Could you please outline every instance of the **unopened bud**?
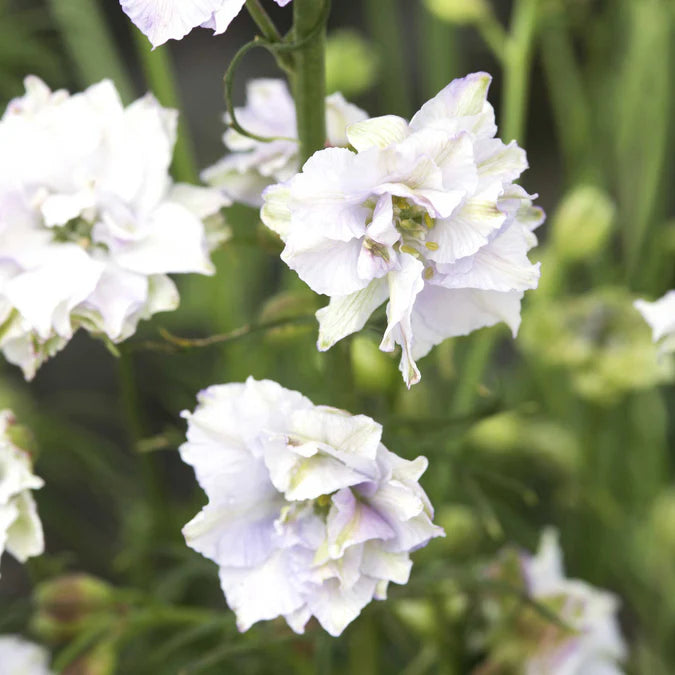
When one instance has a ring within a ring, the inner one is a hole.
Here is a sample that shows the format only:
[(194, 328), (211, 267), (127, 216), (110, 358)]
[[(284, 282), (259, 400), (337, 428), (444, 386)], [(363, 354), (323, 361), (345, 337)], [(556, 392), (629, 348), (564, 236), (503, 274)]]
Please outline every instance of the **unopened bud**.
[(93, 615), (108, 611), (112, 608), (113, 600), (112, 588), (105, 582), (84, 574), (72, 574), (42, 583), (36, 590), (35, 596), (37, 607), (37, 611), (33, 619), (34, 630), (46, 641), (55, 642), (66, 640), (78, 634), (86, 626)]
[(576, 261), (593, 257), (605, 246), (610, 235), (615, 216), (615, 206), (605, 192), (594, 186), (580, 186), (568, 193), (558, 208), (552, 220), (552, 243), (555, 254), (562, 259), (569, 261)]
[(479, 23), (491, 14), (491, 8), (485, 0), (425, 0), (425, 4), (430, 12), (445, 21), (458, 24), (466, 24)]

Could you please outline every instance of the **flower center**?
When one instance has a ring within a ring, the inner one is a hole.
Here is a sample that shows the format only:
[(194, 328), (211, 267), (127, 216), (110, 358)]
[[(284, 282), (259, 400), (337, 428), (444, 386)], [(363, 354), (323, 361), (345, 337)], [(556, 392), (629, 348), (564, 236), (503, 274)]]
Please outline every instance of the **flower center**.
[(432, 265), (427, 261), (426, 255), (428, 251), (438, 250), (438, 244), (433, 241), (427, 241), (427, 237), (435, 225), (435, 222), (424, 208), (410, 202), (406, 199), (401, 197), (393, 197), (393, 206), (394, 225), (401, 236), (401, 240), (394, 245), (400, 253), (409, 254), (423, 262), (425, 266), (424, 276), (429, 279), (434, 273)]

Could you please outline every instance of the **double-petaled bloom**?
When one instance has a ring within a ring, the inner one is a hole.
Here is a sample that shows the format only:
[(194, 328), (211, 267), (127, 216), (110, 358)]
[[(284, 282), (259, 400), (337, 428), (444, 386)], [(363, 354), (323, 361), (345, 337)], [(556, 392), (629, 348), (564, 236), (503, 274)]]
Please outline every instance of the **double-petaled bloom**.
[[(520, 553), (516, 560), (524, 587), (524, 593), (542, 608), (546, 608), (556, 619), (545, 616), (541, 610), (524, 608), (522, 612), (529, 612), (529, 617), (519, 616), (510, 604), (507, 613), (491, 612), (492, 619), (499, 622), (496, 633), (496, 648), (487, 663), (507, 668), (503, 672), (522, 672), (526, 675), (619, 675), (623, 672), (619, 664), (625, 659), (627, 650), (617, 621), (618, 601), (613, 594), (596, 588), (583, 581), (565, 576), (557, 533), (549, 529), (543, 534), (537, 555)], [(498, 666), (494, 671), (487, 667), (484, 672), (502, 672)]]
[[(200, 27), (212, 29), (216, 35), (225, 32), (231, 22), (239, 13), (247, 0), (120, 0), (122, 9), (136, 25), (149, 39), (153, 46), (158, 46), (170, 39), (180, 40), (195, 28)], [(279, 6), (286, 6), (291, 0), (274, 0)]]
[(19, 636), (13, 635), (0, 635), (0, 672), (9, 675), (53, 675), (49, 665), (50, 657), (46, 649)]
[(38, 78), (27, 78), (25, 96), (10, 103), (0, 123), (0, 303), (0, 347), (9, 361), (20, 366), (29, 380), (43, 361), (63, 347), (79, 327), (118, 343), (134, 333), (138, 321), (160, 311), (176, 309), (179, 294), (167, 273), (213, 273), (203, 218), (218, 212), (226, 200), (214, 190), (173, 183), (168, 173), (176, 134), (177, 113), (163, 108), (149, 95), (124, 108), (112, 83), (107, 80), (71, 97), (64, 91), (51, 92)]
[(527, 259), (527, 251), (537, 243), (532, 230), (543, 221), (543, 211), (532, 206), (532, 196), (513, 183), (527, 166), (525, 154), (514, 142), (507, 145), (495, 137), (494, 111), (486, 99), (491, 77), (480, 72), (452, 82), (417, 112), (410, 122), (392, 115), (354, 123), (347, 128), (347, 137), (353, 149), (331, 148), (314, 153), (297, 176), (267, 189), (261, 219), (285, 241), (282, 259), (316, 292), (330, 296), (330, 304), (317, 313), (320, 326), (318, 347), (322, 350), (363, 327), (374, 310), (387, 301), (387, 325), (380, 348), (390, 352), (397, 343), (402, 349), (401, 370), (408, 387), (421, 379), (415, 362), (443, 340), (503, 321), (516, 333), (520, 322), (520, 306), (524, 291), (537, 286), (540, 267)]
[(675, 290), (671, 290), (659, 299), (653, 302), (649, 302), (642, 300), (635, 301), (635, 306), (642, 315), (651, 328), (653, 340), (659, 344), (659, 352), (664, 353), (675, 352)]
[(246, 630), (257, 621), (283, 616), (294, 631), (301, 633), (312, 614), (331, 635), (339, 635), (373, 598), (384, 599), (389, 582), (406, 584), (412, 566), (409, 553), (444, 532), (432, 523), (433, 507), (417, 481), (428, 465), (424, 457), (408, 461), (388, 451), (381, 443), (382, 426), (367, 417), (324, 406), (316, 406), (300, 393), (287, 390), (274, 382), (249, 379), (246, 383), (213, 386), (200, 393), (197, 411), (183, 414), (188, 420), (188, 440), (180, 449), (183, 460), (194, 467), (198, 479), (210, 502), (184, 529), (187, 544), (219, 565), (221, 585), (231, 608), (236, 612), (239, 630)]
[[(230, 127), (222, 138), (230, 154), (203, 172), (202, 177), (205, 182), (222, 189), (226, 196), (235, 201), (258, 207), (263, 205), (262, 192), (270, 185), (290, 178), (300, 170), (295, 104), (284, 80), (270, 79), (255, 79), (247, 84), (247, 103), (245, 107), (235, 109), (237, 121), (247, 131), (258, 136), (275, 140), (265, 142), (245, 136)], [(349, 143), (345, 130), (349, 124), (367, 119), (367, 114), (356, 106), (346, 101), (339, 92), (326, 97), (326, 122), (327, 146), (346, 147)], [(227, 115), (224, 121), (229, 124), (231, 120)]]
[(11, 427), (16, 423), (10, 410), (0, 411), (0, 558), (5, 549), (21, 562), (25, 562), (28, 558), (42, 554), (44, 547), (44, 539), (42, 527), (31, 491), (43, 487), (43, 481), (33, 474), (30, 454), (15, 445), (11, 438)]

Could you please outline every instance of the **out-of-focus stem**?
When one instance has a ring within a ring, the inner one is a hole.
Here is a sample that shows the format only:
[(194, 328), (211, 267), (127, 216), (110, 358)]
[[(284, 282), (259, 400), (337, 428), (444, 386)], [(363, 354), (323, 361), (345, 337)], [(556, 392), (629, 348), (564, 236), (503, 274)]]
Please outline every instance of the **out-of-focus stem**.
[(401, 26), (400, 5), (398, 0), (367, 0), (363, 3), (367, 23), (372, 37), (382, 55), (382, 81), (383, 107), (387, 113), (408, 117), (410, 113), (411, 98), (410, 91), (408, 63), (405, 48), (410, 42)]
[(420, 34), (425, 37), (420, 42), (420, 50), (421, 72), (424, 84), (424, 99), (430, 99), (435, 95), (453, 79), (461, 70), (456, 42), (457, 30), (450, 24), (440, 20), (430, 12), (424, 3), (418, 3), (418, 11)]
[(133, 96), (133, 87), (126, 69), (120, 57), (116, 46), (109, 32), (98, 3), (91, 0), (49, 0), (50, 11), (62, 35), (70, 57), (83, 86), (87, 86), (106, 78), (113, 80), (123, 100), (130, 101)]
[[(182, 108), (167, 46), (152, 50), (150, 44), (145, 36), (138, 31), (134, 30), (134, 34), (140, 59), (148, 86), (160, 103), (164, 106), (180, 110)], [(172, 172), (177, 181), (193, 183), (198, 182), (198, 174), (191, 139), (184, 120), (180, 120), (172, 167)]]
[(525, 139), (526, 110), (530, 84), (532, 54), (539, 10), (540, 0), (516, 0), (511, 21), (511, 31), (506, 43), (503, 65), (504, 84), (502, 104), (501, 136), (505, 141), (516, 140), (522, 144)]
[(588, 149), (593, 140), (590, 127), (591, 119), (590, 107), (573, 47), (563, 7), (553, 3), (546, 10), (541, 25), (539, 42), (541, 47), (542, 61), (547, 84), (553, 104), (552, 108), (560, 144), (565, 160), (568, 185), (578, 181), (589, 180), (593, 182), (599, 168), (591, 164), (592, 158), (597, 155)]
[[(502, 104), (501, 136), (505, 141), (516, 140), (522, 144), (525, 136), (526, 109), (529, 91), (533, 44), (535, 39), (540, 0), (516, 0), (511, 21), (511, 31), (505, 44), (503, 63), (504, 86)], [(478, 393), (480, 384), (499, 336), (493, 330), (474, 337), (464, 360), (462, 371), (452, 404), (451, 409), (454, 414), (464, 414), (470, 410)]]
[(302, 44), (294, 53), (295, 74), (294, 93), (297, 116), (297, 124), (301, 158), (303, 163), (315, 152), (323, 148), (326, 140), (325, 101), (326, 93), (325, 65), (326, 33), (325, 24), (316, 30), (324, 12), (326, 0), (293, 0), (294, 17), (293, 32), (295, 42)]

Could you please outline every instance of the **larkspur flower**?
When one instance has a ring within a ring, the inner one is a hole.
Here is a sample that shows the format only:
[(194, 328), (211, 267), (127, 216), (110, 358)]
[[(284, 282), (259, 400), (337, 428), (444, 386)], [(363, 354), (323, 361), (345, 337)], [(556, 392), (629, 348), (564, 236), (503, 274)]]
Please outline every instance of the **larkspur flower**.
[(659, 351), (663, 354), (671, 352), (675, 352), (675, 290), (671, 290), (659, 299), (653, 302), (648, 302), (644, 300), (639, 300), (635, 301), (634, 305), (642, 315), (652, 330), (653, 341), (659, 344)]
[(294, 631), (301, 633), (312, 614), (331, 635), (338, 636), (373, 598), (384, 599), (389, 582), (406, 584), (412, 566), (409, 553), (444, 532), (432, 523), (433, 510), (418, 480), (428, 465), (424, 456), (408, 462), (387, 450), (381, 443), (382, 426), (367, 417), (324, 406), (316, 406), (300, 393), (287, 390), (273, 381), (256, 381), (249, 378), (246, 383), (213, 386), (200, 393), (197, 411), (183, 414), (188, 420), (188, 440), (180, 449), (183, 460), (194, 467), (197, 479), (209, 498), (209, 504), (183, 529), (188, 545), (218, 564), (222, 588), (243, 632), (256, 622), (283, 616)]
[(0, 150), (3, 160), (0, 170), (0, 347), (9, 361), (20, 366), (29, 380), (44, 361), (63, 347), (79, 327), (118, 343), (134, 333), (138, 321), (157, 312), (176, 309), (179, 294), (167, 273), (213, 273), (203, 218), (216, 213), (227, 201), (215, 190), (172, 183), (168, 172), (176, 135), (176, 112), (163, 108), (149, 95), (124, 108), (112, 83), (106, 80), (73, 97), (62, 91), (52, 92), (38, 78), (28, 77), (25, 96), (10, 103), (0, 123)]
[(532, 197), (513, 182), (527, 166), (524, 151), (513, 142), (507, 145), (495, 137), (494, 111), (486, 99), (491, 77), (479, 72), (454, 81), (420, 109), (410, 122), (392, 115), (350, 124), (346, 135), (355, 152), (335, 147), (316, 152), (294, 178), (266, 189), (262, 219), (286, 244), (281, 258), (316, 292), (330, 296), (330, 304), (316, 313), (320, 326), (318, 349), (325, 350), (344, 337), (362, 328), (374, 310), (387, 301), (387, 326), (380, 348), (390, 352), (397, 343), (402, 347), (401, 370), (408, 387), (421, 379), (415, 362), (443, 340), (503, 321), (516, 333), (520, 322), (520, 303), (525, 290), (537, 287), (540, 267), (529, 262), (526, 252), (537, 243), (532, 230), (543, 221), (543, 211), (532, 206)]
[[(526, 675), (554, 674), (559, 675), (621, 675), (620, 663), (625, 659), (627, 650), (617, 621), (618, 601), (613, 594), (596, 588), (580, 580), (565, 577), (557, 533), (549, 528), (543, 533), (537, 554), (518, 553), (515, 559), (505, 556), (491, 574), (506, 574), (510, 583), (523, 584), (526, 595), (559, 618), (556, 623), (533, 608), (523, 608), (520, 599), (515, 600), (522, 609), (519, 615), (510, 604), (501, 611), (493, 607), (490, 615), (496, 627), (493, 649), (487, 663), (505, 668), (509, 672), (522, 672)], [(510, 579), (514, 569), (520, 579)], [(494, 672), (488, 668), (483, 672)]]
[[(223, 33), (245, 5), (246, 0), (120, 0), (121, 7), (131, 20), (149, 39), (154, 48), (171, 39), (180, 40), (195, 28), (200, 27), (212, 29), (216, 35)], [(291, 0), (274, 0), (279, 6), (286, 6)]]
[(42, 527), (31, 491), (43, 487), (43, 481), (33, 474), (31, 460), (28, 453), (15, 445), (10, 435), (12, 426), (16, 423), (10, 410), (0, 411), (0, 558), (5, 549), (21, 562), (25, 562), (28, 558), (40, 555), (44, 549), (44, 539)]
[(50, 657), (48, 651), (44, 648), (19, 636), (11, 635), (0, 635), (0, 673), (7, 675), (51, 675), (52, 671), (49, 665)]
[[(223, 142), (231, 153), (202, 173), (202, 179), (209, 184), (221, 188), (230, 199), (256, 207), (263, 206), (262, 191), (274, 183), (290, 179), (300, 168), (299, 164), (295, 104), (284, 80), (270, 79), (256, 79), (247, 84), (247, 103), (245, 107), (235, 109), (237, 119), (244, 129), (256, 135), (277, 139), (270, 142), (263, 142), (244, 136), (231, 127), (224, 133)], [(346, 147), (349, 143), (345, 133), (349, 124), (367, 119), (367, 113), (346, 101), (339, 92), (326, 97), (326, 118), (327, 146)], [(229, 123), (229, 116), (225, 116), (225, 122)]]

